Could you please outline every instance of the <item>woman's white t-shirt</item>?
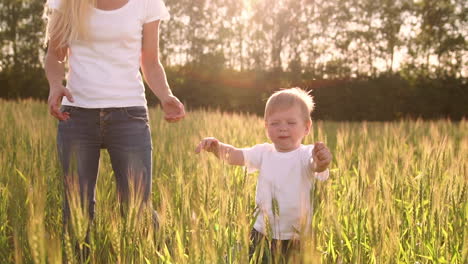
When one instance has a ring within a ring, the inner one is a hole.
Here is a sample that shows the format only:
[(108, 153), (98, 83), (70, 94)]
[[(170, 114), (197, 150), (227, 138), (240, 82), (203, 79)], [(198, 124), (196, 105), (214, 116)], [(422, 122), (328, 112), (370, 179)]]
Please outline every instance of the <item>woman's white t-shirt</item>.
[[(106, 11), (94, 8), (91, 13), (89, 24), (90, 30), (89, 40), (76, 40), (69, 44), (69, 70), (67, 78), (67, 87), (73, 95), (74, 103), (70, 102), (64, 96), (62, 104), (87, 108), (125, 107), (132, 106), (146, 106), (147, 102), (145, 97), (143, 80), (139, 70), (141, 53), (143, 24), (158, 20), (169, 19), (170, 15), (162, 0), (129, 0), (124, 6), (118, 9)], [(59, 9), (60, 0), (48, 0), (49, 7), (53, 9)]]
[(244, 160), (249, 173), (259, 169), (259, 173), (256, 192), (257, 216), (254, 228), (259, 232), (266, 234), (270, 228), (273, 239), (286, 240), (298, 238), (300, 231), (307, 231), (310, 224), (311, 216), (313, 210), (310, 198), (310, 192), (314, 182), (314, 178), (321, 180), (327, 179), (329, 175), (329, 170), (319, 173), (313, 173), (309, 166), (312, 155), (313, 145), (302, 145), (295, 150), (288, 152), (278, 152), (275, 148), (273, 144), (266, 143), (243, 149)]

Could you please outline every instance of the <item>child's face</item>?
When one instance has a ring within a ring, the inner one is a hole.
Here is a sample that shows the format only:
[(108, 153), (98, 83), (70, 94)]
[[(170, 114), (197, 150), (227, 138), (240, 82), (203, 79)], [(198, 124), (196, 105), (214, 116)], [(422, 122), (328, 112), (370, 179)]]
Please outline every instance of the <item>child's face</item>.
[(303, 139), (310, 131), (311, 122), (304, 120), (300, 107), (296, 106), (292, 106), (292, 107), (282, 110), (273, 111), (267, 118), (265, 122), (268, 137), (273, 143), (277, 151), (282, 152), (288, 152), (297, 149), (300, 145)]

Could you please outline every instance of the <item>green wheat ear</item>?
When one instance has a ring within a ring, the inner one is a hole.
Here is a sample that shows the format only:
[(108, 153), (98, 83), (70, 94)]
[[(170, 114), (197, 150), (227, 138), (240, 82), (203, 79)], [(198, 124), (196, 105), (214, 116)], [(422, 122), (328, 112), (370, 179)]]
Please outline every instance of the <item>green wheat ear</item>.
[[(299, 263), (468, 263), (467, 229), (468, 203), (468, 191), (466, 157), (468, 153), (468, 122), (406, 120), (396, 122), (369, 122), (365, 123), (320, 121), (314, 123), (314, 139), (322, 141), (322, 136), (327, 136), (328, 145), (333, 155), (329, 180), (324, 182), (317, 181), (311, 193), (313, 212), (310, 230), (300, 245), (304, 250)], [(259, 257), (272, 258), (268, 243), (273, 233), (270, 223), (274, 218), (255, 206), (255, 187), (259, 173), (249, 174), (242, 168), (223, 164), (210, 155), (194, 157), (192, 147), (199, 139), (198, 135), (219, 137), (238, 147), (247, 147), (266, 141), (262, 117), (224, 113), (213, 111), (192, 111), (184, 122), (167, 125), (159, 108), (150, 108), (153, 143), (153, 185), (152, 206), (158, 211), (161, 220), (160, 230), (153, 235), (148, 231), (150, 219), (132, 215), (134, 223), (127, 228), (121, 215), (116, 190), (115, 179), (108, 154), (104, 149), (99, 171), (95, 224), (90, 226), (89, 244), (81, 244), (91, 249), (88, 263), (249, 263), (250, 233), (259, 212), (265, 225), (265, 240), (258, 244), (251, 263), (261, 263)], [(76, 243), (87, 226), (78, 218), (74, 218), (78, 229), (69, 228), (63, 233), (62, 205), (65, 197), (62, 170), (59, 165), (56, 142), (57, 122), (49, 116), (45, 103), (31, 100), (0, 101), (0, 228), (0, 263), (79, 263), (76, 257), (81, 253)], [(271, 203), (275, 215), (280, 214), (278, 200)], [(308, 136), (306, 144), (313, 144), (314, 140)]]
[(280, 210), (279, 212), (280, 208), (279, 210), (279, 204), (276, 198), (274, 197), (273, 196), (271, 203), (272, 201), (272, 207), (273, 215), (275, 216), (279, 216)]

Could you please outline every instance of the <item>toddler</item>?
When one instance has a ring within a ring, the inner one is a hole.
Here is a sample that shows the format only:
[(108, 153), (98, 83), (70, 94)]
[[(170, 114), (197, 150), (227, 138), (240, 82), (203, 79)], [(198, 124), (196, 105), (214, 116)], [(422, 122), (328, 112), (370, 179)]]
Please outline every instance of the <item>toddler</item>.
[(322, 143), (318, 142), (313, 145), (301, 145), (303, 138), (309, 134), (312, 122), (310, 116), (314, 106), (312, 98), (308, 93), (298, 87), (276, 91), (267, 101), (264, 116), (266, 133), (272, 143), (265, 143), (256, 145), (250, 148), (239, 148), (223, 143), (212, 137), (205, 138), (200, 142), (195, 151), (198, 153), (203, 150), (214, 153), (217, 157), (232, 165), (246, 166), (249, 173), (254, 171), (259, 170), (256, 192), (256, 213), (257, 217), (251, 235), (254, 246), (264, 239), (270, 242), (270, 249), (274, 258), (281, 257), (286, 257), (299, 248), (300, 233), (307, 231), (310, 224), (312, 213), (310, 198), (310, 191), (314, 183), (314, 179), (325, 180), (329, 175), (328, 167), (332, 158), (329, 149)]

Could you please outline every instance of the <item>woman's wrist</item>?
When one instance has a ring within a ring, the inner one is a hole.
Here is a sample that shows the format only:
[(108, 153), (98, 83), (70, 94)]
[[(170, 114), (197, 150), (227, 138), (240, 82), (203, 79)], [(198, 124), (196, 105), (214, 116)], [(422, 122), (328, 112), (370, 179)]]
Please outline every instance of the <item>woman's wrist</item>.
[(50, 91), (56, 91), (62, 89), (64, 87), (63, 84), (62, 84), (58, 82), (53, 82), (55, 83), (50, 83), (49, 86)]
[(160, 101), (163, 102), (169, 101), (171, 97), (173, 97), (172, 91), (171, 91), (169, 87), (165, 87), (167, 88), (163, 90), (165, 91), (163, 92), (158, 95), (157, 96)]

